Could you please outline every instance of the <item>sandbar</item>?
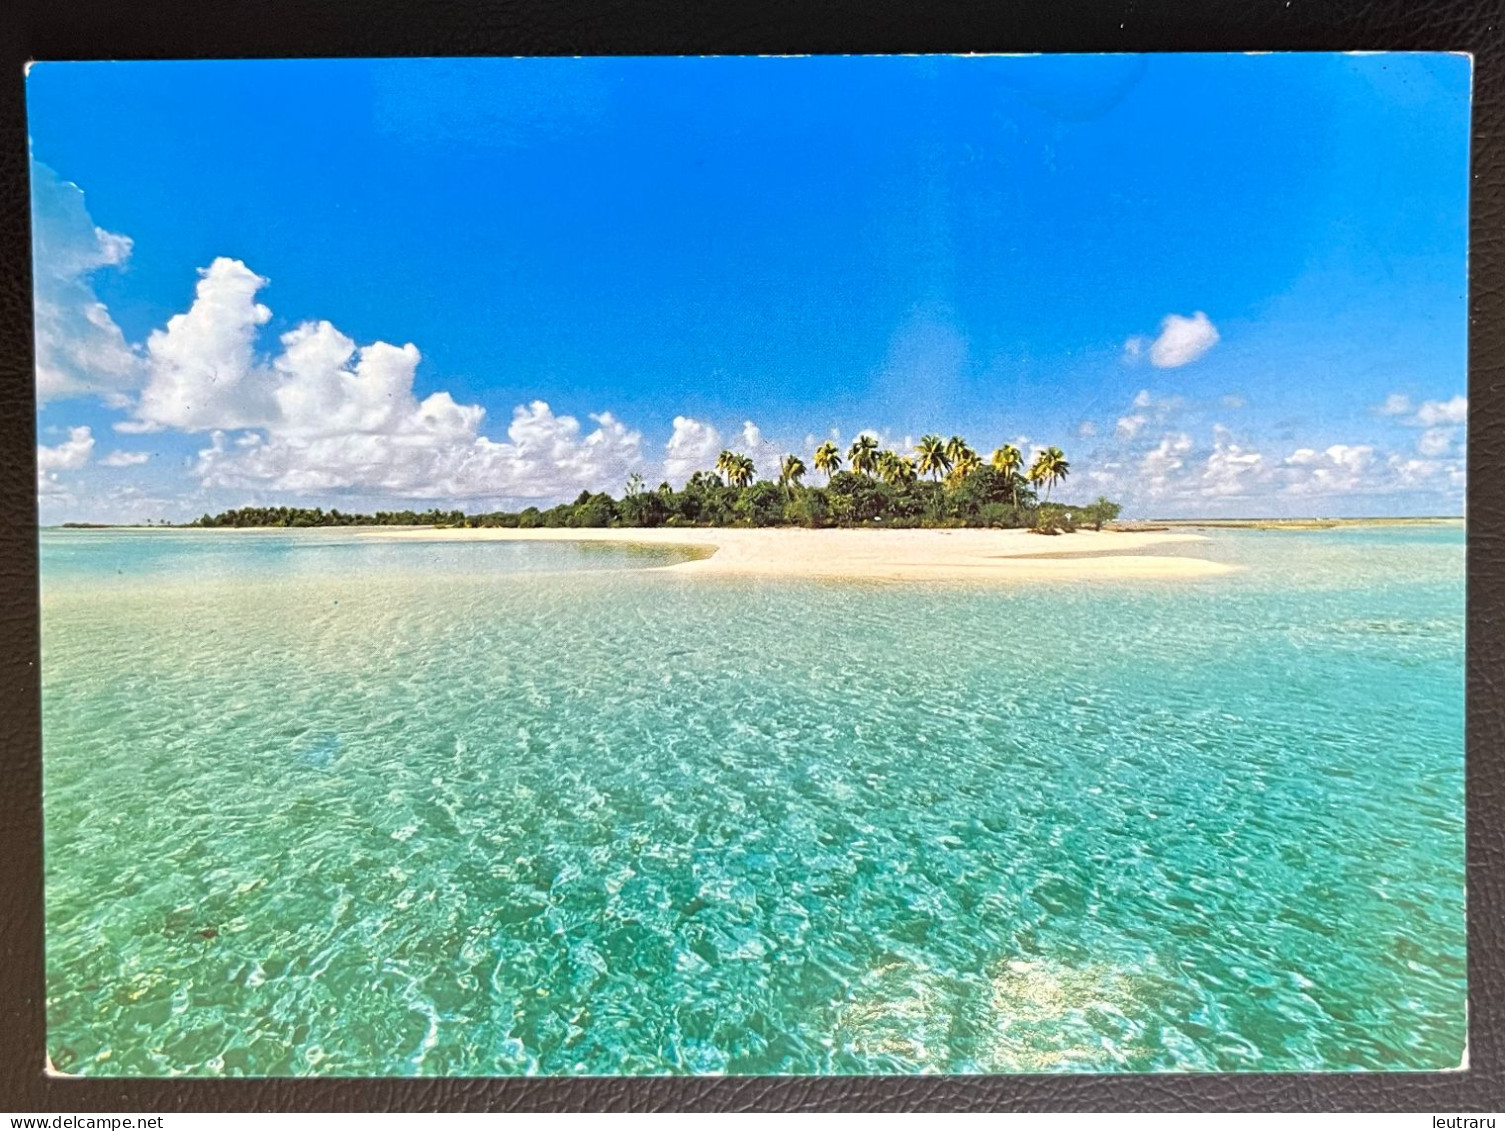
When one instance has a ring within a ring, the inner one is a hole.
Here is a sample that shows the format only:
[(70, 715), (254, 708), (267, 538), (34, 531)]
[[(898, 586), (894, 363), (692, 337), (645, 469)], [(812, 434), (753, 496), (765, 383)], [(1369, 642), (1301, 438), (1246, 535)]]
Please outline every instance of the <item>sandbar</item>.
[(365, 528), (358, 533), (363, 537), (400, 540), (597, 542), (690, 547), (702, 550), (701, 556), (661, 568), (673, 573), (703, 577), (743, 577), (915, 581), (1010, 581), (1096, 579), (1180, 579), (1206, 577), (1230, 572), (1236, 567), (1184, 554), (1164, 555), (1153, 552), (1166, 546), (1209, 541), (1205, 536), (1184, 532), (1086, 531), (1047, 537), (1021, 530), (941, 529), (852, 529), (659, 527), (655, 528)]

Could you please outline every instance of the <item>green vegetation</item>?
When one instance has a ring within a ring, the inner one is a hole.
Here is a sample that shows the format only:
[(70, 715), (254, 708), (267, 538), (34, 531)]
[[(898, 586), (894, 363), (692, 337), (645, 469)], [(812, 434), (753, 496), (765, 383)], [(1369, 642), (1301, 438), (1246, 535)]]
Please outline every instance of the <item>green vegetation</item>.
[(186, 525), (197, 527), (284, 527), (291, 528), (314, 527), (387, 525), (462, 526), (467, 524), (467, 517), (461, 510), (441, 511), (435, 508), (421, 513), (408, 510), (397, 512), (377, 512), (373, 514), (348, 513), (335, 509), (326, 512), (321, 508), (278, 507), (246, 507), (229, 510), (213, 516), (206, 514)]
[(808, 526), (965, 527), (1024, 528), (1044, 533), (1068, 532), (1082, 525), (1098, 529), (1117, 518), (1120, 506), (1104, 498), (1080, 507), (1049, 500), (1051, 490), (1069, 475), (1070, 465), (1060, 448), (1042, 450), (1026, 470), (1023, 454), (1014, 445), (999, 446), (987, 463), (960, 437), (923, 436), (912, 456), (881, 448), (872, 436), (863, 434), (843, 453), (829, 440), (814, 451), (810, 463), (827, 478), (824, 486), (805, 485), (806, 462), (792, 453), (779, 461), (776, 480), (758, 479), (752, 458), (740, 452), (721, 451), (712, 470), (696, 472), (680, 490), (666, 482), (651, 490), (636, 473), (628, 480), (622, 498), (584, 491), (574, 501), (549, 508), (468, 515), (460, 511), (378, 512), (373, 515), (283, 507), (249, 507), (201, 517), (190, 525), (205, 527), (299, 527), (359, 525), (421, 525), (486, 527)]

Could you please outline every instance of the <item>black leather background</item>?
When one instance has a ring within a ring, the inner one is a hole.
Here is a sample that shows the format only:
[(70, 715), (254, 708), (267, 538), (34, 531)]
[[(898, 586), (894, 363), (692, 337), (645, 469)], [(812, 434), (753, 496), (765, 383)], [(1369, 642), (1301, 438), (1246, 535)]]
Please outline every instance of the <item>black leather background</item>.
[[(835, 1109), (1086, 1110), (1316, 1110), (1499, 1111), (1505, 1104), (1502, 1058), (1505, 1012), (1502, 881), (1505, 853), (1501, 622), (1505, 615), (1502, 539), (1505, 365), (1505, 44), (1500, 3), (1274, 0), (929, 0), (924, 4), (773, 0), (678, 6), (658, 0), (194, 0), (92, 3), (87, 0), (20, 0), (0, 16), (0, 429), (0, 1111), (159, 1112), (217, 1110)], [(42, 886), (34, 453), (24, 61), (31, 58), (156, 58), (217, 56), (1119, 51), (1411, 49), (1470, 51), (1476, 53), (1471, 268), (1468, 718), (1471, 1031), (1468, 1071), (1408, 1075), (831, 1078), (818, 1079), (288, 1080), (194, 1082), (51, 1080), (43, 1075)]]

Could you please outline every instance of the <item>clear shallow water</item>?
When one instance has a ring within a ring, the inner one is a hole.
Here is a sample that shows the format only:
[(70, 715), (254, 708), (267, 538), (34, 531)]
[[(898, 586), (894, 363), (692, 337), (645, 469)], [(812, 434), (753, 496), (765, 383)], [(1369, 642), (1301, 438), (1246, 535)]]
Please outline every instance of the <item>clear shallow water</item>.
[(1379, 527), (1304, 533), (1221, 531), (1192, 551), (1247, 567), (1208, 581), (974, 587), (729, 581), (654, 572), (673, 552), (552, 545), (361, 543), (341, 531), (270, 534), (44, 532), (42, 553), (49, 1048), (60, 1069), (83, 1074), (600, 1074), (1422, 1069), (1457, 1066), (1465, 1039), (1463, 776), (1463, 530)]

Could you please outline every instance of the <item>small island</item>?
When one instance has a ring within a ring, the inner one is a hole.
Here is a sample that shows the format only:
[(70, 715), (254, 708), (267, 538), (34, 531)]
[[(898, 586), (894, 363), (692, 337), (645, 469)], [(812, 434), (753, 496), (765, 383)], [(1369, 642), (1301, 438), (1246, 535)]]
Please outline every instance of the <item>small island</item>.
[(752, 456), (729, 450), (721, 451), (713, 471), (696, 471), (679, 490), (666, 481), (651, 489), (639, 474), (631, 476), (620, 499), (604, 492), (583, 491), (570, 503), (472, 515), (459, 510), (385, 511), (367, 515), (320, 508), (242, 507), (199, 518), (189, 525), (203, 527), (433, 526), (463, 528), (762, 527), (795, 526), (815, 529), (837, 527), (1025, 529), (1046, 535), (1070, 532), (1080, 526), (1100, 530), (1122, 513), (1120, 505), (1103, 497), (1082, 506), (1050, 501), (1051, 488), (1068, 477), (1071, 465), (1060, 447), (1041, 449), (1027, 466), (1021, 450), (1010, 443), (996, 448), (987, 462), (961, 437), (923, 436), (911, 456), (881, 447), (867, 434), (859, 436), (843, 454), (834, 442), (826, 441), (811, 454), (811, 465), (827, 479), (824, 486), (806, 484), (809, 467), (801, 456), (789, 453), (779, 461), (777, 479), (758, 479)]

